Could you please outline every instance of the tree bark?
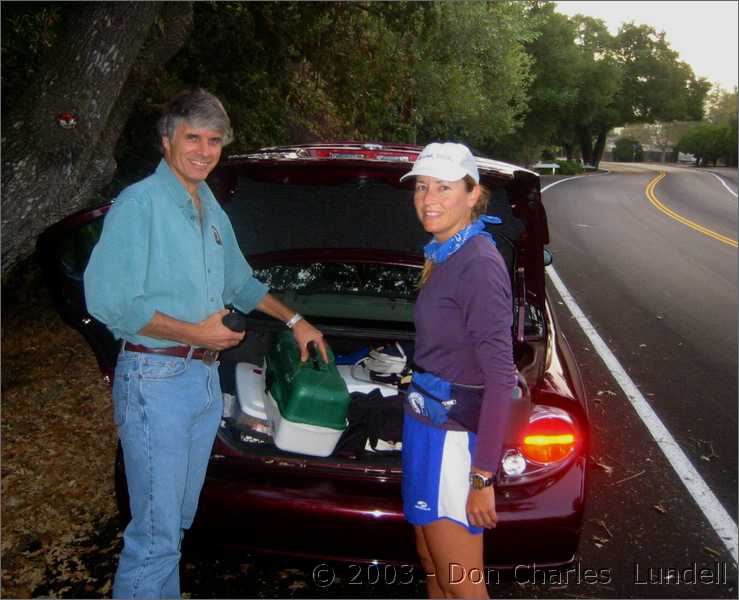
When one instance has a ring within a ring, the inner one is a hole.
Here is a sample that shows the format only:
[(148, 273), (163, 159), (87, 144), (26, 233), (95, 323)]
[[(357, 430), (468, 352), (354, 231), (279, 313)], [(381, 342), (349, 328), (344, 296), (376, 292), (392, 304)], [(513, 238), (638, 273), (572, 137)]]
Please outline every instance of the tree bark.
[[(22, 99), (3, 123), (2, 206), (2, 275), (4, 279), (13, 266), (33, 252), (36, 237), (48, 225), (84, 206), (111, 178), (116, 166), (113, 155), (115, 146), (135, 101), (152, 73), (182, 47), (192, 26), (192, 6), (190, 2), (118, 2), (83, 4), (75, 11), (36, 80), (30, 83)], [(62, 128), (57, 117), (64, 113), (74, 116), (76, 125)]]
[(586, 127), (578, 127), (577, 130), (578, 143), (580, 144), (583, 162), (588, 165), (593, 165), (593, 159), (592, 136), (589, 129)]
[(593, 161), (591, 164), (596, 168), (597, 168), (601, 160), (605, 147), (607, 137), (608, 129), (599, 131), (593, 151), (593, 155), (592, 157)]

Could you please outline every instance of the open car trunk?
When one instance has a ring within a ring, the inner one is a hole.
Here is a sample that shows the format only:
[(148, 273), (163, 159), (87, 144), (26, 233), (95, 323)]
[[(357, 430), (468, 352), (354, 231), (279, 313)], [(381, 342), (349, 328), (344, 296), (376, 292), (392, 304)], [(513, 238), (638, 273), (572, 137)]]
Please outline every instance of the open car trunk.
[[(318, 322), (336, 359), (337, 369), (347, 386), (351, 399), (347, 413), (346, 429), (340, 434), (329, 457), (315, 456), (311, 450), (292, 452), (279, 449), (275, 443), (274, 424), (270, 418), (277, 408), (274, 402), (270, 411), (265, 364), (265, 357), (275, 343), (280, 326), (263, 318), (253, 317), (249, 321), (249, 331), (243, 344), (221, 354), (220, 378), (224, 399), (224, 415), (219, 433), (221, 440), (237, 453), (276, 458), (298, 458), (305, 464), (360, 467), (376, 467), (383, 470), (399, 470), (403, 419), (402, 396), (395, 382), (376, 379), (361, 363), (360, 358), (367, 355), (367, 350), (383, 347), (400, 348), (410, 364), (412, 360), (414, 333), (400, 322), (392, 330), (386, 322), (372, 334), (369, 327), (351, 328), (336, 321), (331, 325)], [(513, 407), (508, 435), (512, 445), (529, 416), (530, 399), (527, 391)], [(531, 352), (520, 352), (516, 355), (519, 372), (525, 371), (536, 354)], [(320, 399), (316, 399), (316, 410), (320, 410)]]
[[(322, 333), (339, 360), (367, 349), (400, 343), (408, 349), (410, 365), (414, 337), (413, 310), (423, 258), (420, 250), (430, 237), (418, 223), (409, 189), (375, 173), (358, 172), (350, 168), (330, 182), (315, 178), (315, 171), (299, 165), (286, 169), (279, 165), (234, 165), (229, 168), (229, 185), (224, 186), (224, 209), (232, 222), (239, 245), (260, 279), (287, 305), (308, 318)], [(525, 378), (531, 365), (541, 365), (541, 350), (532, 350), (544, 340), (542, 296), (535, 294), (536, 285), (527, 285), (525, 263), (518, 260), (523, 248), (530, 249), (530, 261), (543, 250), (523, 234), (526, 228), (523, 217), (528, 205), (516, 199), (529, 188), (516, 178), (487, 178), (486, 182), (492, 192), (488, 213), (502, 218), (502, 225), (489, 227), (511, 275), (517, 366)], [(402, 429), (402, 405), (397, 390), (363, 384), (360, 389), (348, 374), (349, 366), (339, 366), (353, 395), (348, 415), (349, 425), (329, 457), (301, 456), (310, 463), (400, 465), (399, 441)], [(236, 382), (240, 363), (258, 369), (282, 325), (254, 311), (250, 315), (246, 343), (221, 354), (221, 377), (227, 411), (219, 435), (236, 452), (280, 457), (290, 455), (275, 446), (270, 426), (242, 409), (250, 402), (239, 395)]]
[[(276, 340), (277, 333), (267, 322), (259, 329), (251, 329), (243, 345), (221, 354), (220, 378), (224, 399), (224, 416), (219, 434), (222, 440), (235, 450), (246, 453), (279, 457), (296, 456), (318, 462), (376, 465), (386, 468), (400, 465), (400, 454), (402, 430), (402, 401), (396, 385), (371, 380), (366, 369), (356, 363), (369, 349), (396, 343), (384, 337), (366, 336), (366, 332), (350, 331), (340, 335), (326, 335), (325, 339), (336, 357), (337, 369), (352, 397), (347, 413), (347, 425), (345, 431), (336, 433), (336, 446), (327, 458), (311, 454), (312, 442), (308, 442), (307, 451), (294, 453), (282, 450), (275, 444), (275, 431), (270, 418), (276, 408), (274, 404), (270, 407), (271, 397), (266, 395), (266, 378), (265, 357)], [(412, 332), (396, 330), (394, 336), (405, 352), (412, 352)], [(377, 333), (390, 333), (386, 330)]]

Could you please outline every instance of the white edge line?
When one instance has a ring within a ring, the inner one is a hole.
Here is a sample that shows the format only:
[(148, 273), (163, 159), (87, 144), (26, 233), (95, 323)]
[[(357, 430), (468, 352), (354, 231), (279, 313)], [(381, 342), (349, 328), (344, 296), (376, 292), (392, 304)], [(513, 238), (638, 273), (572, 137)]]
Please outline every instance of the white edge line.
[[(739, 539), (737, 526), (659, 418), (580, 308), (552, 266), (548, 266), (545, 270), (560, 296), (620, 387), (677, 474), (733, 558), (737, 562)], [(542, 192), (556, 184), (567, 180), (561, 180), (548, 185)]]
[(564, 179), (558, 180), (551, 183), (541, 189), (541, 193), (542, 193), (553, 186), (563, 182), (581, 178), (588, 176), (586, 175), (578, 175), (580, 176), (575, 176)]
[(735, 197), (737, 197), (737, 193), (730, 189), (722, 177), (721, 177), (715, 173), (711, 172), (708, 172), (712, 175), (717, 179), (718, 179), (725, 189)]
[(609, 175), (611, 172), (607, 170), (603, 173), (591, 174), (587, 174), (570, 177), (552, 182), (540, 190), (540, 193), (542, 193), (555, 185), (563, 182), (581, 178), (588, 177), (595, 177)]

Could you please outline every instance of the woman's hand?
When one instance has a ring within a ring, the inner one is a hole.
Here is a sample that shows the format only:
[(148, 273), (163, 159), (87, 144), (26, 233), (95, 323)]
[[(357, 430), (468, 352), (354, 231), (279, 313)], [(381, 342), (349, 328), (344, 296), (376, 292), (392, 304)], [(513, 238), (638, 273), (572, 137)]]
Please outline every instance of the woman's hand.
[(490, 529), (496, 527), (497, 519), (497, 514), (495, 508), (495, 499), (493, 485), (479, 490), (470, 487), (466, 509), (469, 523), (474, 526)]

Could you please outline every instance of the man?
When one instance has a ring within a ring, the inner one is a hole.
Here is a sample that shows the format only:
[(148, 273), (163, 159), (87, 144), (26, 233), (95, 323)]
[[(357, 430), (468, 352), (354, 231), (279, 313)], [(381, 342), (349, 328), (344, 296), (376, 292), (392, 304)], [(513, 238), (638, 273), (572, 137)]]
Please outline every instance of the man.
[(180, 597), (179, 566), (181, 539), (193, 520), (209, 457), (222, 414), (217, 352), (239, 344), (245, 335), (224, 327), (225, 304), (232, 304), (246, 314), (255, 308), (285, 322), (292, 329), (304, 361), (308, 355), (308, 344), (315, 341), (326, 361), (326, 352), (320, 331), (268, 293), (267, 287), (255, 279), (238, 246), (230, 222), (204, 181), (220, 159), (222, 147), (232, 140), (230, 121), (219, 99), (203, 90), (178, 94), (170, 103), (157, 125), (164, 156), (153, 175), (123, 190), (106, 217), (101, 238), (93, 251), (85, 275), (87, 309), (122, 341), (113, 387), (114, 417), (123, 449), (132, 518), (124, 533), (124, 544), (113, 586), (114, 598), (145, 598)]

